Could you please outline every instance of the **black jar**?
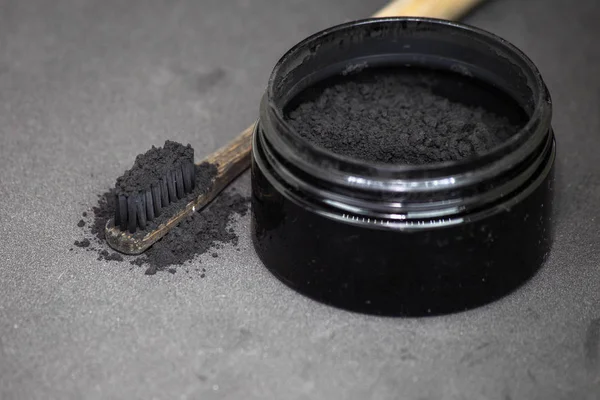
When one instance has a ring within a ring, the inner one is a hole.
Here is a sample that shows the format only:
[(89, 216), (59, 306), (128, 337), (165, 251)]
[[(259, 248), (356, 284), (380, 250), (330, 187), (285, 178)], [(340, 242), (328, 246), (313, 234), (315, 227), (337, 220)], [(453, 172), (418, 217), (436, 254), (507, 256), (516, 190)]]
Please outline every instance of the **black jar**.
[[(551, 99), (537, 68), (522, 52), (504, 40), (480, 29), (447, 21), (417, 18), (387, 18), (358, 21), (333, 27), (309, 37), (288, 51), (274, 68), (260, 107), (260, 116), (253, 139), (252, 172), (252, 232), (255, 249), (267, 268), (286, 284), (315, 299), (343, 308), (372, 314), (418, 316), (461, 311), (493, 301), (516, 288), (535, 273), (547, 257), (552, 241), (553, 168), (555, 157), (555, 141), (551, 126)], [(471, 77), (499, 89), (514, 100), (527, 115), (528, 121), (522, 130), (499, 146), (480, 156), (465, 160), (415, 166), (375, 164), (341, 156), (317, 147), (295, 134), (283, 117), (284, 108), (301, 90), (324, 78), (365, 68), (390, 65), (414, 66), (453, 71)]]

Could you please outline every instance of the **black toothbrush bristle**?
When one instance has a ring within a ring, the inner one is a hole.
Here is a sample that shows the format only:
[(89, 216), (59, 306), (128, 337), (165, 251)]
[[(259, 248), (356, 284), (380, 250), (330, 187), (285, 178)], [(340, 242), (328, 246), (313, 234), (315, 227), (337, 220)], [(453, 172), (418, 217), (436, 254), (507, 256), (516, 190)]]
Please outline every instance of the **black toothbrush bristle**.
[(166, 175), (166, 179), (167, 183), (169, 198), (170, 202), (176, 202), (178, 199), (176, 195), (175, 183), (174, 174), (172, 171), (168, 171)]
[(130, 233), (135, 233), (137, 228), (137, 207), (136, 200), (137, 194), (133, 194), (128, 196), (127, 197), (127, 205), (128, 203), (127, 211), (128, 217), (127, 222), (127, 226)]
[(138, 223), (139, 226), (143, 231), (146, 227), (147, 218), (146, 211), (146, 207), (145, 196), (143, 193), (139, 193), (136, 197), (136, 204)]
[[(189, 162), (190, 163), (187, 163), (182, 166), (184, 174), (184, 185), (186, 193), (186, 194), (191, 193), (194, 189), (195, 178), (194, 177), (193, 171), (195, 170), (195, 167), (193, 163)], [(187, 180), (187, 186), (185, 186), (186, 184), (186, 178)], [(187, 174), (187, 179), (186, 177)]]
[(194, 163), (190, 162), (188, 169), (189, 168), (191, 172), (191, 183), (192, 189), (193, 191), (196, 187), (196, 168)]
[(116, 209), (120, 216), (119, 221), (120, 219), (120, 228), (123, 232), (127, 229), (128, 223), (128, 216), (127, 212), (128, 210), (128, 206), (127, 197), (123, 195), (119, 195), (119, 205)]
[(154, 208), (154, 213), (155, 217), (156, 217), (160, 216), (161, 212), (162, 205), (161, 204), (161, 196), (160, 183), (157, 184), (153, 185), (152, 186), (152, 190), (151, 188)]
[(187, 193), (191, 192), (192, 188), (191, 183), (191, 175), (188, 162), (184, 164), (182, 164), (182, 172), (183, 182), (186, 193)]
[(151, 190), (150, 189), (145, 192), (145, 198), (146, 212), (147, 220), (150, 221), (154, 220), (155, 217), (154, 212), (154, 207), (153, 200), (151, 192)]
[(159, 180), (159, 184), (161, 193), (161, 207), (164, 208), (168, 206), (170, 202), (168, 192), (167, 181), (166, 177), (164, 177)]
[(184, 196), (184, 188), (182, 170), (181, 168), (177, 168), (175, 171), (175, 180), (177, 195), (178, 199), (182, 199)]

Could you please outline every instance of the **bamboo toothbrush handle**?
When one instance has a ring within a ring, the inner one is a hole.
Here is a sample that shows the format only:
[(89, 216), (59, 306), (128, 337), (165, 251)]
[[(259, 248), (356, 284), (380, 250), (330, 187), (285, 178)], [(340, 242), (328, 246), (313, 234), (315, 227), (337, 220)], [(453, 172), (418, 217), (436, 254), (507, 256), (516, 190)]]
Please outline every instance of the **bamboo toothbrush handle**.
[(373, 17), (413, 16), (425, 17), (452, 20), (458, 18), (476, 6), (482, 0), (396, 0), (389, 3), (373, 15)]
[(215, 193), (215, 196), (240, 174), (250, 166), (250, 159), (253, 133), (254, 133), (255, 124), (252, 124), (230, 142), (205, 158), (200, 162), (207, 162), (217, 166), (217, 174), (214, 182), (214, 186), (211, 191)]
[(233, 166), (241, 165), (241, 169), (232, 172), (236, 175), (242, 172), (249, 163), (252, 138), (255, 124), (252, 124), (225, 146), (217, 150), (202, 161), (217, 165), (218, 171), (218, 175), (222, 175), (225, 171), (223, 169), (225, 165), (230, 164), (235, 165)]

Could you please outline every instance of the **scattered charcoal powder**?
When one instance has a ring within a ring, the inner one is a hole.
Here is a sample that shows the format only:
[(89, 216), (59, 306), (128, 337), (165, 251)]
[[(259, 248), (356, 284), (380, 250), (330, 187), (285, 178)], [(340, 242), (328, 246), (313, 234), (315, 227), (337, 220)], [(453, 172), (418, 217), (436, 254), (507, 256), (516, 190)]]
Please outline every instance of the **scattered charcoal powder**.
[(87, 212), (83, 212), (82, 215), (83, 217), (87, 217), (88, 213), (87, 215)]
[(114, 252), (110, 253), (106, 250), (99, 251), (99, 255), (98, 260), (115, 261), (121, 262), (125, 260), (124, 259), (122, 255), (118, 253)]
[(105, 237), (104, 232), (106, 224), (110, 218), (114, 218), (115, 208), (114, 200), (115, 194), (115, 189), (110, 189), (110, 190), (100, 195), (99, 195), (97, 204), (92, 209), (93, 219), (90, 225), (90, 231), (96, 238), (100, 242), (104, 242)]
[(138, 257), (133, 260), (130, 261), (130, 264), (138, 266), (140, 266), (144, 265), (144, 261), (142, 257)]
[(173, 268), (169, 268), (168, 271), (169, 273), (174, 274), (178, 271), (177, 270)]
[(85, 222), (84, 220), (80, 220), (77, 225), (77, 226), (81, 228), (81, 227), (85, 226)]
[(412, 68), (374, 68), (346, 76), (330, 78), (304, 90), (291, 101), (284, 111), (284, 117), (300, 136), (320, 147), (341, 155), (376, 163), (420, 165), (424, 164), (465, 159), (485, 152), (497, 146), (513, 135), (525, 124), (527, 117), (520, 107), (506, 95), (473, 79), (455, 73)]
[(175, 265), (181, 265), (210, 250), (220, 243), (238, 244), (238, 235), (226, 228), (235, 214), (243, 216), (248, 212), (249, 198), (227, 191), (222, 193), (206, 208), (192, 215), (183, 221), (158, 242), (131, 263), (135, 265), (148, 265), (147, 275), (151, 271), (159, 271)]
[(91, 243), (89, 239), (86, 238), (80, 241), (76, 241), (75, 240), (74, 245), (81, 248), (85, 248), (89, 247)]
[[(145, 272), (145, 275), (154, 275), (156, 274), (157, 270), (156, 266), (152, 265), (148, 267)], [(142, 265), (140, 264), (135, 264), (138, 265)], [(134, 262), (131, 263), (134, 264)]]

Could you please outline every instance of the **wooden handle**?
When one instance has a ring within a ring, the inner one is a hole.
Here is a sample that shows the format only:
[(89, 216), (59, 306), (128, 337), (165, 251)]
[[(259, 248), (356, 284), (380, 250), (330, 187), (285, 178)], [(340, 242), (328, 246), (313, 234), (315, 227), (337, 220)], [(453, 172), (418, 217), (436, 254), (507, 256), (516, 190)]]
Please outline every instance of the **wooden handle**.
[(249, 166), (252, 137), (254, 128), (254, 123), (226, 145), (208, 156), (203, 162), (207, 162), (218, 166), (218, 176), (229, 176), (233, 174), (236, 176)]
[(453, 20), (459, 18), (478, 4), (482, 0), (395, 0), (388, 4), (373, 15), (373, 17), (414, 16)]
[(252, 124), (225, 146), (206, 157), (201, 163), (207, 162), (217, 166), (217, 174), (214, 180), (213, 184), (208, 193), (200, 197), (195, 205), (195, 209), (200, 209), (210, 202), (238, 176), (248, 168), (250, 164), (251, 151), (253, 134), (255, 129), (255, 124)]

